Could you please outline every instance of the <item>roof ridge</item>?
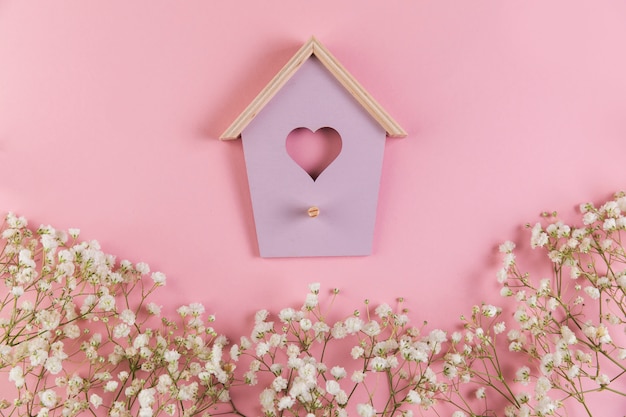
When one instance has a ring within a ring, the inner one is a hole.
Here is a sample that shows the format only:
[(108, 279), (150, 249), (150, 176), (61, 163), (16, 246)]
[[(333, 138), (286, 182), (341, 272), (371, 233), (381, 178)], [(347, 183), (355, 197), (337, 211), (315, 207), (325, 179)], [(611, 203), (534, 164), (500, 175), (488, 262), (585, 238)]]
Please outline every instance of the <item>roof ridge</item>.
[(305, 61), (314, 55), (323, 65), (357, 101), (385, 130), (389, 137), (403, 137), (408, 135), (341, 64), (313, 35), (296, 53), (260, 92), (257, 96), (223, 133), (219, 138), (223, 140), (231, 140), (239, 138), (244, 129), (297, 71)]

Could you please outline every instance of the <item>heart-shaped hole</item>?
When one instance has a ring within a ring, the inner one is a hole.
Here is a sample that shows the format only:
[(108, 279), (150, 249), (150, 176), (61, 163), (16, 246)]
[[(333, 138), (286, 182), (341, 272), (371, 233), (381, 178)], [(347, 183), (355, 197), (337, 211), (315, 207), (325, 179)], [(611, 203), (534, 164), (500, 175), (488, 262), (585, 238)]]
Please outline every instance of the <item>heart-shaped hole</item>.
[(297, 128), (291, 131), (287, 137), (286, 142), (286, 148), (289, 155), (301, 168), (309, 174), (314, 182), (322, 172), (334, 161), (341, 151), (342, 147), (342, 141), (340, 136), (335, 129), (328, 127), (323, 127), (314, 132), (307, 128)]

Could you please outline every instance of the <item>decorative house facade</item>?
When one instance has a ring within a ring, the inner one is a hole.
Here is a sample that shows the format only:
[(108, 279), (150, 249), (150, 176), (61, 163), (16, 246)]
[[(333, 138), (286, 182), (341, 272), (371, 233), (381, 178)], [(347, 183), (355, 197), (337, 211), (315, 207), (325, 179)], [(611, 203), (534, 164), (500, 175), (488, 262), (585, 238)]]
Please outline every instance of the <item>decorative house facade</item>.
[[(384, 148), (386, 137), (403, 137), (407, 134), (376, 102), (315, 38), (311, 38), (292, 58), (223, 134), (220, 138), (226, 140), (242, 138), (260, 255), (264, 257), (350, 256), (371, 255)], [(294, 130), (304, 128), (316, 132), (323, 128), (333, 128), (341, 137), (341, 150), (333, 161), (318, 175), (313, 176), (301, 167), (287, 152), (287, 138)]]

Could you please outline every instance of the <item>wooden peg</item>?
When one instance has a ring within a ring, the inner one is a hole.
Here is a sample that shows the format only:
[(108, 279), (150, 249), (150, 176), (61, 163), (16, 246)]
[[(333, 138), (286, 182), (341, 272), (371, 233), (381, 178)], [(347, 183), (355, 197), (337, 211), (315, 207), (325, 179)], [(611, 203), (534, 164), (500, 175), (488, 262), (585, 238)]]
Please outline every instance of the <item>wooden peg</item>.
[(315, 206), (311, 206), (307, 211), (307, 215), (308, 213), (309, 217), (314, 218), (318, 216), (319, 214), (319, 208)]

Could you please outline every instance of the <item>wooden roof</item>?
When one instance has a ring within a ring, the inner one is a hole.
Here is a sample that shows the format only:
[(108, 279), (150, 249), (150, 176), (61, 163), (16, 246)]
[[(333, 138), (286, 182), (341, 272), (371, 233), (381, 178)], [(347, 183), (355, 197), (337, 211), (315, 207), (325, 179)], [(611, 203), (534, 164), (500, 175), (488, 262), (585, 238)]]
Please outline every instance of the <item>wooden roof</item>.
[(294, 74), (307, 59), (314, 55), (334, 76), (361, 105), (384, 129), (389, 137), (405, 137), (407, 134), (375, 100), (347, 71), (315, 37), (311, 37), (286, 64), (282, 69), (225, 131), (219, 138), (223, 140), (231, 140), (240, 138), (241, 133), (254, 118)]

